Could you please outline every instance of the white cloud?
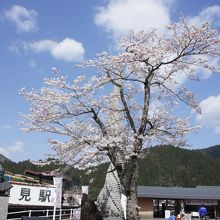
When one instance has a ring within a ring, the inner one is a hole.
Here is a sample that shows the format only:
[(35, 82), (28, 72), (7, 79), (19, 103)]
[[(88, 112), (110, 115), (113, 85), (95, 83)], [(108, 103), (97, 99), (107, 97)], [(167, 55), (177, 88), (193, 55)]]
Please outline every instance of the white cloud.
[(11, 126), (7, 125), (3, 125), (5, 126), (0, 126), (0, 132), (7, 130), (10, 130), (11, 128)]
[(16, 141), (16, 142), (12, 144), (12, 145), (7, 148), (7, 149), (9, 153), (13, 153), (22, 152), (23, 150), (23, 146), (24, 146), (23, 142), (19, 141)]
[(220, 94), (217, 96), (211, 96), (206, 99), (202, 101), (201, 100), (200, 107), (201, 105), (202, 114), (201, 115), (197, 115), (196, 120), (200, 123), (205, 127), (213, 128), (215, 132), (220, 134), (220, 110), (219, 112), (220, 106)]
[[(204, 67), (194, 67), (197, 74), (200, 78), (205, 79), (209, 78), (213, 73), (211, 70), (203, 68)], [(216, 67), (216, 72), (219, 72), (220, 71), (220, 67), (219, 63), (220, 59), (219, 57), (213, 57), (203, 56), (204, 59), (206, 59), (209, 66)]]
[(62, 60), (66, 62), (76, 62), (82, 60), (85, 51), (83, 47), (82, 43), (76, 41), (76, 40), (68, 38), (66, 38), (60, 42), (53, 41), (51, 40), (46, 40), (48, 39), (32, 42), (24, 42), (22, 43), (22, 47), (26, 50), (31, 50), (37, 53), (44, 52), (49, 52), (55, 59)]
[(7, 147), (0, 147), (0, 154), (1, 154), (9, 158), (11, 158), (11, 157), (19, 152), (22, 152), (23, 150), (24, 145), (23, 142), (19, 141), (17, 141), (11, 145)]
[[(214, 5), (203, 9), (197, 16), (186, 17), (189, 24), (194, 25), (200, 25), (204, 23), (205, 22), (209, 22), (211, 26), (215, 27), (219, 27), (220, 23), (220, 5)], [(210, 70), (198, 67), (195, 67), (197, 74), (204, 79), (205, 79), (209, 78), (212, 74), (212, 72)], [(219, 64), (220, 58), (218, 57), (214, 57), (216, 58), (210, 57), (205, 57), (207, 60), (209, 65), (214, 66), (216, 66), (219, 71), (220, 68)]]
[(32, 59), (29, 60), (29, 65), (33, 68), (35, 68), (37, 66), (36, 62)]
[(189, 17), (187, 18), (188, 22), (193, 25), (200, 25), (205, 22), (208, 22), (215, 26), (215, 25), (219, 26), (220, 22), (220, 6), (218, 5), (214, 5), (203, 9), (199, 14), (200, 15)]
[(14, 53), (18, 55), (20, 54), (19, 48), (20, 42), (18, 40), (14, 41), (11, 45), (10, 44), (8, 48), (10, 52)]
[(7, 150), (2, 147), (0, 147), (0, 154), (1, 154), (6, 157), (9, 158), (10, 155), (9, 154)]
[(54, 47), (56, 47), (57, 44), (60, 44), (54, 41), (50, 40), (45, 39), (47, 40), (34, 41), (36, 42), (28, 43), (24, 43), (25, 50), (26, 49), (30, 49), (30, 48), (34, 50), (36, 52), (52, 51)]
[(95, 16), (95, 23), (103, 28), (107, 31), (112, 33), (114, 37), (119, 37), (124, 34), (131, 30), (147, 30), (151, 28), (163, 29), (165, 25), (170, 24), (170, 13), (169, 11), (173, 1), (169, 0), (109, 0), (108, 6), (104, 7), (99, 7)]
[(19, 33), (20, 32), (29, 32), (36, 31), (37, 29), (37, 20), (38, 14), (35, 10), (31, 9), (29, 10), (24, 7), (18, 5), (14, 5), (8, 10), (4, 12), (4, 17), (8, 20), (12, 22), (16, 27)]

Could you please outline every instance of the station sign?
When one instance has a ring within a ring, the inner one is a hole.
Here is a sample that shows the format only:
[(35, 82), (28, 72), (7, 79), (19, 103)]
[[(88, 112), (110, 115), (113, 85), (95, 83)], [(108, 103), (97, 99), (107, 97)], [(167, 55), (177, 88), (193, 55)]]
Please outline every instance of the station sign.
[(10, 190), (9, 204), (13, 205), (42, 206), (54, 206), (56, 195), (55, 188), (57, 187), (53, 186), (36, 186), (17, 184), (10, 184), (13, 186)]
[(186, 200), (186, 205), (218, 205), (218, 201), (216, 200), (197, 200), (193, 199), (195, 200)]

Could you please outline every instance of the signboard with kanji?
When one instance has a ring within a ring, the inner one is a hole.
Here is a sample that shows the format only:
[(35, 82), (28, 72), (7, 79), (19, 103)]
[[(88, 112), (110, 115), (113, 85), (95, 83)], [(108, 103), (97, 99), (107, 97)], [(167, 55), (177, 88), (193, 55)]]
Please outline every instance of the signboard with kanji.
[(191, 199), (193, 200), (186, 200), (186, 204), (189, 205), (218, 205), (218, 201), (216, 200), (209, 200), (205, 199), (203, 200), (199, 200), (193, 199), (195, 200)]
[(13, 187), (10, 191), (9, 204), (18, 205), (27, 205), (46, 206), (54, 206), (55, 198), (56, 196), (55, 191), (55, 187), (51, 186), (49, 187), (35, 186), (23, 185), (13, 184), (12, 183)]

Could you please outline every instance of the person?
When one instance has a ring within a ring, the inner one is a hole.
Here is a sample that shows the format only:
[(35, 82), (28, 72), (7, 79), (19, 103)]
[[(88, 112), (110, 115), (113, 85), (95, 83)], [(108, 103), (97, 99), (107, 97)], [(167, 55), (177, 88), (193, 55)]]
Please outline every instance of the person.
[(183, 220), (185, 215), (184, 213), (180, 213), (180, 215), (179, 213), (176, 219), (177, 220)]
[(172, 213), (171, 211), (170, 218), (169, 216), (168, 220), (176, 220), (176, 218), (173, 211)]
[(207, 210), (203, 205), (200, 207), (198, 213), (199, 211), (199, 216), (201, 220), (207, 219), (206, 218), (207, 214)]

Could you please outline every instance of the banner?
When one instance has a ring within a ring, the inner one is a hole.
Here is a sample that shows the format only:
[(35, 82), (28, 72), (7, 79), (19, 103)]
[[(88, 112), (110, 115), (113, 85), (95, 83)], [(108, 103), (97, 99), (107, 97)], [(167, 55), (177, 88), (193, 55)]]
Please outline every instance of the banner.
[(127, 197), (123, 194), (121, 194), (121, 203), (123, 210), (125, 220), (126, 218), (126, 211), (127, 201)]
[(87, 194), (88, 196), (89, 186), (82, 186), (82, 194)]
[(60, 208), (61, 208), (62, 202), (62, 181), (63, 177), (55, 177), (53, 178), (54, 184), (55, 188), (56, 186), (55, 191), (56, 196), (55, 203), (55, 207)]

